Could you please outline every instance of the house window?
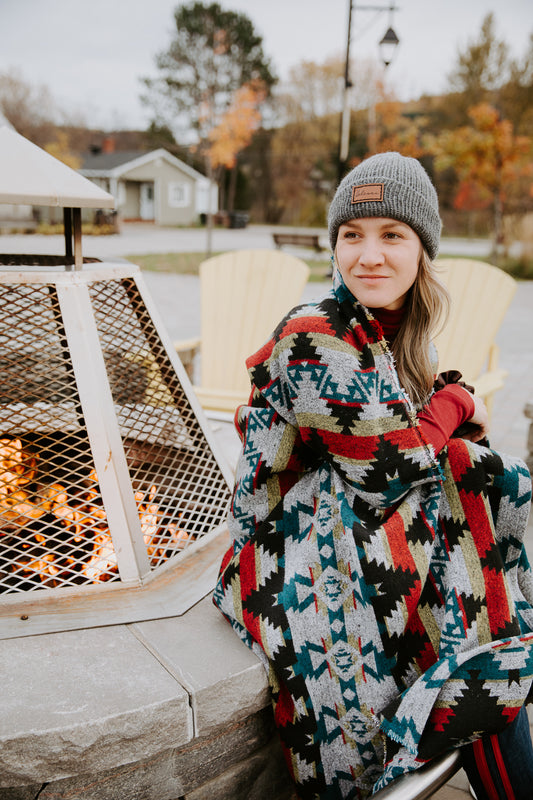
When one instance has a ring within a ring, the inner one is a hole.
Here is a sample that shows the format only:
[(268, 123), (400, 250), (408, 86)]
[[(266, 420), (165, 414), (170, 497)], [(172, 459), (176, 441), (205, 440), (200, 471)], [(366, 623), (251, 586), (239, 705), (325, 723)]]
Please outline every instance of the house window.
[(190, 184), (175, 182), (170, 182), (168, 185), (168, 191), (169, 207), (179, 208), (186, 207), (190, 204)]

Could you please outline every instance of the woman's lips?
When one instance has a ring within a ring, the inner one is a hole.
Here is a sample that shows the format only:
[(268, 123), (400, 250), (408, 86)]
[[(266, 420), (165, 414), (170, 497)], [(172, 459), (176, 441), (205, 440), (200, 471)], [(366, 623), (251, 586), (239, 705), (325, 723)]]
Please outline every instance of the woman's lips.
[(369, 283), (370, 284), (385, 280), (387, 279), (387, 276), (375, 275), (357, 275), (356, 278), (361, 281), (365, 283)]

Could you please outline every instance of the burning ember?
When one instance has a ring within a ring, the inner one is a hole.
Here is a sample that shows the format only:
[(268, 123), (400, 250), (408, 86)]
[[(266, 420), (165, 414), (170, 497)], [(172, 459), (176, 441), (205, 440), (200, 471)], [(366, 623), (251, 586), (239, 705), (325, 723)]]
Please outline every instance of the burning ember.
[[(67, 576), (71, 582), (96, 583), (113, 578), (118, 572), (116, 554), (107, 521), (107, 516), (100, 497), (97, 474), (93, 468), (81, 484), (68, 489), (61, 483), (43, 484), (39, 482), (37, 455), (24, 449), (21, 438), (0, 438), (0, 541), (2, 554), (0, 573), (38, 579), (43, 586), (54, 587), (61, 577)], [(157, 487), (153, 484), (148, 492), (136, 491), (135, 496), (144, 542), (152, 563), (156, 563), (184, 545), (189, 536), (173, 522), (163, 522), (159, 506), (155, 501)]]

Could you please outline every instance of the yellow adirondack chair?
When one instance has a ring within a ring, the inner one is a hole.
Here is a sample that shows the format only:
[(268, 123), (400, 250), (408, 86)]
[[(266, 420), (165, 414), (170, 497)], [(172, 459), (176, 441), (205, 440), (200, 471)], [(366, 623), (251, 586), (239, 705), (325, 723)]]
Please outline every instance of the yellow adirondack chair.
[(201, 339), (173, 343), (178, 353), (199, 345), (201, 354), (200, 369), (200, 382), (194, 389), (203, 407), (213, 411), (233, 412), (238, 405), (247, 401), (250, 393), (250, 384), (244, 360), (263, 344), (286, 312), (298, 303), (309, 275), (309, 267), (301, 259), (281, 251), (267, 250), (231, 251), (208, 259), (200, 265)]
[(471, 259), (449, 259), (436, 260), (439, 277), (449, 290), (452, 302), (449, 319), (443, 331), (434, 339), (439, 355), (439, 372), (458, 368), (466, 381), (474, 386), (477, 394), (484, 399), (490, 414), (494, 392), (502, 388), (507, 372), (498, 366), (499, 349), (495, 343), (495, 338), (516, 290), (516, 281), (505, 272), (487, 263)]

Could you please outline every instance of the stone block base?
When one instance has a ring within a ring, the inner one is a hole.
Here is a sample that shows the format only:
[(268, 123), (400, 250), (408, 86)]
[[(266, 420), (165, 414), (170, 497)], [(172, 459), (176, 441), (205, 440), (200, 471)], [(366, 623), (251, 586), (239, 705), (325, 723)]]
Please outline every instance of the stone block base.
[(273, 724), (271, 709), (265, 709), (210, 735), (199, 738), (184, 746), (98, 774), (87, 774), (43, 784), (0, 789), (0, 800), (84, 800), (192, 800), (277, 800), (289, 800), (294, 792)]

